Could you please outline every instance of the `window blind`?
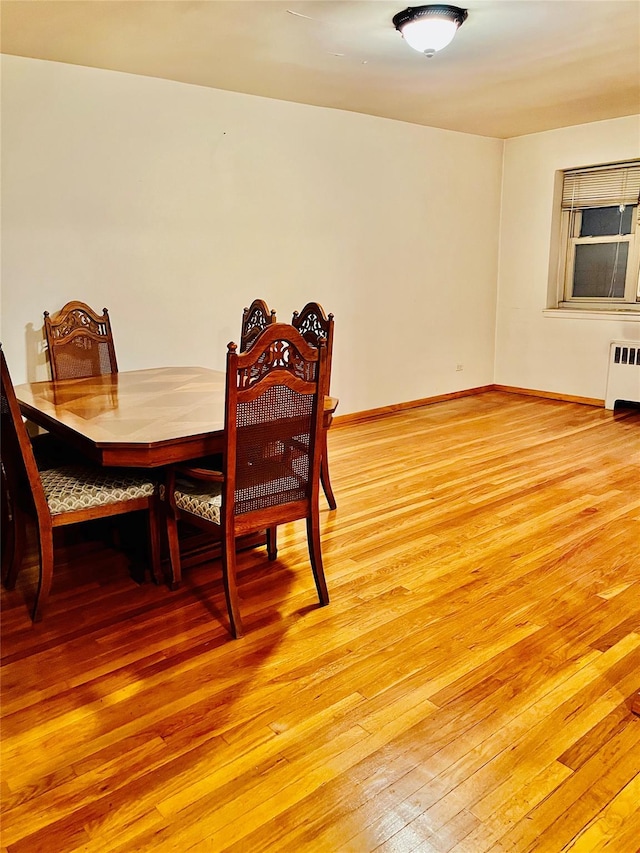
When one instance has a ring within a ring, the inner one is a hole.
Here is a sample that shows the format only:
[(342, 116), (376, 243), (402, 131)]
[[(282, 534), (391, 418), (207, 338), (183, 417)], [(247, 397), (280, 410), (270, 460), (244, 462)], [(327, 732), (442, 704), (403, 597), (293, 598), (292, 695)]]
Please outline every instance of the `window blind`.
[(638, 205), (640, 194), (640, 161), (633, 161), (613, 166), (598, 167), (589, 169), (579, 169), (567, 171), (564, 175), (562, 205), (562, 209), (583, 209), (593, 207), (604, 207), (622, 204), (627, 205)]

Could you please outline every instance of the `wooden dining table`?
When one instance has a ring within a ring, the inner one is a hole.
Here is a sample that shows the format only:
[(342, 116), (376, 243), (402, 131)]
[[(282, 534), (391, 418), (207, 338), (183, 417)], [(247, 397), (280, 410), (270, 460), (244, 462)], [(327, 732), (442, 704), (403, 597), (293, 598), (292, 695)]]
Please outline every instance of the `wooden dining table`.
[[(226, 372), (200, 367), (161, 367), (107, 374), (96, 377), (35, 382), (15, 386), (15, 392), (23, 416), (75, 448), (99, 465), (159, 469), (164, 466), (223, 452)], [(219, 556), (220, 544), (200, 535), (190, 537), (182, 562), (184, 567)], [(326, 397), (324, 404), (324, 424), (328, 428), (338, 402), (337, 398)], [(243, 537), (241, 548), (264, 544), (264, 533)], [(144, 568), (131, 574), (144, 576)]]
[(36, 382), (16, 386), (15, 390), (22, 414), (31, 421), (67, 442), (99, 465), (154, 468), (222, 451), (224, 435), (225, 372), (201, 367), (163, 367), (121, 372), (86, 378)]
[[(121, 372), (93, 377), (29, 383), (16, 386), (15, 391), (22, 414), (31, 421), (67, 442), (96, 463), (106, 466), (156, 468), (221, 452), (224, 440), (225, 372), (202, 367), (161, 367)], [(325, 425), (329, 425), (338, 402), (336, 398), (325, 397)]]

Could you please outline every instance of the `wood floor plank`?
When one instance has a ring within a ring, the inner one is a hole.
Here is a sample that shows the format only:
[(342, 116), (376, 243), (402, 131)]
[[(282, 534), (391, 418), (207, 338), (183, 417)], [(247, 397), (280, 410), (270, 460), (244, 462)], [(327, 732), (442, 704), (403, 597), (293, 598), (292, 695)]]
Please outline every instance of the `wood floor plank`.
[[(629, 819), (633, 819), (634, 814), (637, 810), (637, 805), (640, 800), (640, 771), (629, 782), (625, 787), (609, 801), (580, 835), (572, 840), (568, 849), (577, 853), (589, 853), (594, 850), (602, 848), (612, 836), (618, 835)], [(634, 843), (637, 844), (640, 836), (636, 836)], [(618, 849), (622, 852), (622, 847), (618, 841)]]
[[(535, 808), (502, 837), (501, 843), (511, 845), (519, 850), (562, 849), (572, 841), (586, 825), (590, 824), (594, 819), (619, 791), (624, 789), (638, 775), (637, 752), (640, 739), (640, 731), (628, 727), (622, 735), (609, 744), (567, 780), (565, 784)], [(560, 802), (564, 808), (559, 810)], [(636, 800), (635, 809), (639, 808)]]
[(329, 455), (338, 511), (321, 510), (323, 554), (332, 603), (319, 609), (301, 523), (281, 527), (277, 562), (270, 564), (261, 549), (239, 554), (239, 589), (247, 636), (236, 642), (229, 638), (219, 562), (188, 567), (180, 590), (132, 582), (126, 557), (93, 526), (61, 539), (49, 611), (41, 624), (31, 625), (28, 609), (37, 581), (35, 541), (14, 591), (3, 590), (0, 656), (2, 759), (0, 848), (10, 853), (134, 853), (138, 851), (230, 853), (390, 853), (558, 853), (562, 850), (637, 853), (640, 834), (640, 718), (630, 711), (640, 683), (640, 410), (632, 408), (615, 411), (490, 391), (330, 430)]

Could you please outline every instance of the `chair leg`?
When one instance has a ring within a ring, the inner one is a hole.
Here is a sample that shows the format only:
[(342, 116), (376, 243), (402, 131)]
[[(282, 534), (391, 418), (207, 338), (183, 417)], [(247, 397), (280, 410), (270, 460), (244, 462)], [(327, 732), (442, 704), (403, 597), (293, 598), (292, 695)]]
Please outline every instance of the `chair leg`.
[(16, 547), (16, 529), (17, 521), (14, 507), (12, 506), (5, 480), (3, 467), (1, 471), (1, 514), (2, 526), (1, 549), (2, 580), (6, 588), (14, 588), (16, 577), (11, 583), (11, 575), (15, 565)]
[(8, 490), (4, 469), (0, 463), (0, 510), (2, 535), (0, 543), (1, 551), (2, 581), (6, 586), (15, 557), (16, 534), (15, 527), (16, 523), (15, 512), (12, 506)]
[(327, 449), (327, 432), (326, 428), (323, 432), (323, 446), (320, 467), (320, 477), (324, 493), (331, 510), (338, 508), (331, 484), (329, 473)]
[(155, 583), (159, 585), (164, 582), (164, 577), (161, 565), (159, 516), (160, 510), (157, 498), (153, 498), (149, 505), (148, 514), (149, 548), (152, 576)]
[(26, 544), (26, 534), (27, 516), (17, 505), (11, 504), (12, 513), (9, 525), (9, 542), (6, 543), (7, 551), (3, 556), (3, 581), (6, 588), (10, 590), (14, 589), (23, 560)]
[(48, 600), (53, 578), (54, 549), (53, 538), (53, 528), (48, 528), (44, 529), (39, 525), (39, 531), (40, 571), (38, 587), (32, 613), (32, 622), (41, 622), (45, 606)]
[(323, 606), (329, 604), (329, 596), (324, 573), (322, 557), (319, 524), (319, 520), (316, 512), (307, 518), (307, 535), (310, 559), (320, 603)]
[(270, 561), (274, 561), (277, 557), (277, 526), (274, 526), (267, 529), (267, 545), (268, 557)]
[(168, 506), (165, 514), (171, 571), (170, 589), (175, 590), (179, 588), (181, 583), (181, 568), (180, 551), (177, 525), (177, 521), (171, 509)]
[(1, 547), (2, 549), (2, 577), (5, 588), (14, 589), (16, 578), (11, 579), (12, 572), (15, 564), (16, 538), (15, 524), (16, 522), (15, 517), (7, 515), (3, 518)]
[(235, 536), (233, 531), (223, 531), (222, 556), (223, 575), (225, 594), (232, 636), (237, 639), (243, 636), (243, 627), (240, 613), (236, 579), (236, 550)]

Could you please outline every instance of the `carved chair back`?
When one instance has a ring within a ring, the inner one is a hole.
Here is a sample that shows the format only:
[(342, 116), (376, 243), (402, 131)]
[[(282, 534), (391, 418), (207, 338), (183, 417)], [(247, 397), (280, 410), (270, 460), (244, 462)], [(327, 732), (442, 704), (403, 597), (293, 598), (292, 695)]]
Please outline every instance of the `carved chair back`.
[(324, 392), (327, 396), (330, 392), (330, 382), (333, 344), (334, 328), (334, 314), (327, 315), (321, 305), (316, 302), (308, 302), (300, 312), (294, 311), (292, 319), (292, 324), (312, 346), (317, 347), (320, 338), (324, 338), (326, 342), (327, 356), (327, 383)]
[(38, 514), (48, 515), (48, 508), (30, 438), (21, 414), (3, 350), (0, 347), (1, 359), (0, 423), (2, 434), (2, 464), (6, 477), (6, 486), (13, 502), (25, 502), (29, 495)]
[[(292, 319), (292, 325), (299, 330), (307, 342), (314, 346), (318, 346), (318, 341), (322, 338), (326, 339), (327, 359), (326, 384), (324, 388), (324, 395), (330, 397), (331, 370), (334, 329), (334, 319), (333, 314), (327, 315), (321, 305), (316, 302), (308, 302), (300, 312), (294, 311)], [(337, 505), (331, 482), (328, 464), (327, 431), (332, 422), (333, 414), (338, 403), (337, 399), (332, 399), (331, 409), (325, 409), (323, 442), (324, 446), (321, 462), (321, 480), (324, 492), (331, 509), (336, 509)]]
[(314, 484), (316, 496), (319, 474), (319, 452), (324, 399), (322, 392), (326, 371), (326, 347), (323, 340), (318, 348), (310, 346), (291, 325), (275, 323), (264, 330), (246, 353), (236, 354), (235, 345), (230, 345), (227, 356), (227, 378), (225, 432), (226, 445), (225, 496), (227, 506), (232, 506), (236, 517), (265, 510), (269, 517), (277, 506), (298, 504), (299, 518), (309, 514)]
[(244, 352), (250, 348), (260, 333), (269, 326), (277, 322), (276, 311), (269, 309), (265, 301), (261, 299), (255, 299), (248, 308), (244, 308), (241, 327), (240, 343), (239, 348), (240, 352)]
[(53, 317), (44, 311), (44, 326), (53, 380), (96, 376), (118, 372), (116, 356), (110, 320), (107, 309), (103, 308), (103, 314), (99, 315), (83, 302), (73, 301), (68, 303)]

